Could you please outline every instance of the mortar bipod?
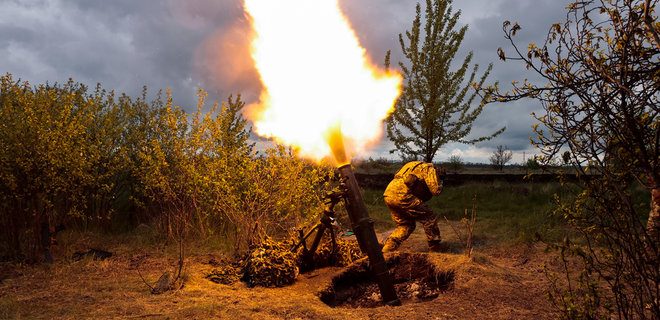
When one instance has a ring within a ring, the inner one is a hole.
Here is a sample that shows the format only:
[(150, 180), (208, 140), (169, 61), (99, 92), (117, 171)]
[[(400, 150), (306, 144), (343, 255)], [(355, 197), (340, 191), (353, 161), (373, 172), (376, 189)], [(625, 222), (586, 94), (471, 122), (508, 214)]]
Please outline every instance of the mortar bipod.
[[(303, 248), (303, 258), (308, 260), (308, 261), (312, 259), (326, 230), (330, 233), (332, 244), (332, 251), (330, 255), (331, 257), (336, 251), (337, 245), (335, 231), (333, 225), (335, 221), (335, 216), (334, 207), (345, 198), (346, 189), (344, 184), (340, 184), (340, 186), (331, 191), (328, 191), (323, 197), (324, 205), (324, 211), (319, 223), (305, 234), (304, 233), (302, 228), (298, 229), (299, 235), (299, 242), (292, 248), (292, 252), (295, 252), (302, 244)], [(307, 239), (315, 232), (316, 232), (315, 236), (309, 249), (307, 247)]]

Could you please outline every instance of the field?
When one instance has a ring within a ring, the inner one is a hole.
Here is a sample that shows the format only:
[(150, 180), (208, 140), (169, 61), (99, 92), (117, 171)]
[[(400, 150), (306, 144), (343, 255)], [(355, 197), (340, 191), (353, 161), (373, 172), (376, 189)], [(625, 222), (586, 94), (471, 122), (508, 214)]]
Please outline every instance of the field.
[[(143, 225), (134, 231), (118, 235), (104, 235), (67, 231), (58, 236), (60, 244), (53, 249), (55, 264), (25, 265), (6, 262), (2, 264), (0, 292), (0, 318), (17, 319), (135, 318), (148, 319), (212, 318), (287, 319), (468, 319), (555, 318), (555, 310), (544, 295), (547, 287), (546, 273), (561, 270), (555, 251), (546, 252), (546, 243), (560, 240), (566, 233), (558, 220), (550, 215), (552, 194), (566, 191), (557, 183), (527, 183), (511, 184), (497, 181), (490, 183), (467, 183), (454, 187), (447, 187), (443, 194), (429, 202), (439, 215), (442, 238), (449, 246), (449, 253), (428, 253), (421, 225), (399, 251), (423, 254), (437, 269), (452, 274), (451, 280), (435, 299), (404, 299), (402, 306), (351, 307), (347, 306), (330, 307), (319, 299), (319, 292), (330, 284), (332, 279), (348, 269), (334, 267), (324, 268), (300, 275), (294, 285), (277, 288), (249, 287), (241, 281), (229, 285), (217, 284), (205, 278), (209, 271), (231, 258), (221, 250), (222, 239), (186, 244), (185, 282), (182, 288), (154, 296), (139, 274), (149, 283), (155, 282), (165, 270), (174, 270), (178, 256), (176, 244), (161, 244), (148, 226)], [(386, 237), (394, 226), (382, 201), (382, 190), (365, 189), (364, 196), (380, 239)], [(476, 222), (473, 236), (474, 250), (469, 259), (464, 253), (464, 241), (458, 240), (457, 231), (467, 237), (465, 223), (461, 222), (466, 208), (471, 209), (476, 194)], [(95, 248), (112, 252), (113, 256), (104, 260), (95, 260), (91, 257), (75, 260), (72, 253)]]

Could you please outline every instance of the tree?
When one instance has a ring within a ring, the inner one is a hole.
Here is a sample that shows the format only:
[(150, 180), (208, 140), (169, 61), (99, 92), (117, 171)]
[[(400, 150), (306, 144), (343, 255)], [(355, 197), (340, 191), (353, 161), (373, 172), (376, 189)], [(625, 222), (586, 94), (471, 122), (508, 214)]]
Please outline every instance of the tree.
[(109, 227), (131, 228), (140, 223), (157, 223), (166, 238), (181, 238), (188, 235), (201, 237), (216, 234), (234, 241), (236, 250), (243, 249), (263, 235), (280, 235), (305, 222), (322, 207), (321, 189), (328, 185), (332, 167), (316, 165), (301, 159), (294, 153), (279, 146), (266, 150), (255, 151), (249, 136), (248, 121), (241, 115), (244, 104), (238, 96), (203, 113), (206, 94), (200, 89), (197, 112), (190, 115), (174, 104), (170, 93), (147, 102), (146, 86), (141, 98), (134, 99), (124, 94), (118, 96), (97, 86), (95, 92), (88, 92), (85, 85), (69, 81), (63, 85), (39, 85), (34, 87), (7, 74), (0, 77), (0, 230), (0, 256), (31, 261), (43, 260), (52, 227), (63, 223), (71, 230), (86, 230), (87, 226), (101, 226), (103, 231), (112, 231)]
[(457, 173), (462, 170), (464, 169), (465, 165), (462, 159), (459, 155), (451, 155), (447, 164), (447, 167), (455, 173)]
[[(108, 121), (105, 111), (109, 100), (98, 93), (88, 94), (86, 86), (70, 80), (63, 85), (40, 85), (32, 88), (28, 82), (14, 81), (10, 73), (0, 78), (0, 158), (0, 227), (4, 232), (0, 241), (6, 241), (6, 245), (0, 244), (0, 248), (6, 248), (8, 252), (0, 252), (4, 256), (18, 257), (23, 256), (30, 261), (37, 261), (48, 244), (48, 237), (51, 227), (62, 224), (66, 218), (72, 217), (83, 221), (106, 218), (110, 210), (100, 215), (94, 208), (101, 202), (106, 201), (100, 196), (109, 192), (108, 174), (102, 169), (112, 167), (107, 158), (113, 147), (101, 144), (116, 137), (109, 131), (105, 133), (105, 139), (99, 138), (97, 129)], [(115, 122), (111, 127), (117, 127)]]
[(498, 145), (496, 151), (494, 151), (490, 158), (491, 163), (493, 167), (497, 170), (502, 171), (506, 163), (512, 159), (512, 153), (506, 146)]
[[(658, 23), (653, 11), (658, 0), (574, 1), (567, 8), (566, 21), (552, 26), (542, 46), (532, 44), (525, 50), (518, 47), (513, 39), (521, 27), (506, 21), (503, 26), (505, 37), (513, 45), (514, 55), (508, 57), (500, 47), (498, 54), (502, 60), (517, 60), (544, 79), (543, 83), (514, 82), (512, 91), (503, 93), (494, 88), (485, 88), (483, 93), (503, 102), (529, 97), (541, 102), (543, 113), (535, 116), (539, 123), (533, 127), (538, 135), (532, 140), (542, 151), (541, 160), (547, 162), (560, 153), (561, 148), (568, 147), (573, 160), (571, 164), (581, 178), (582, 191), (575, 199), (559, 199), (555, 212), (561, 216), (587, 239), (580, 244), (568, 240), (560, 246), (563, 254), (573, 253), (582, 258), (584, 268), (577, 278), (565, 274), (566, 287), (555, 286), (551, 296), (567, 317), (601, 318), (613, 312), (621, 319), (656, 319), (660, 313), (658, 280), (660, 276), (658, 265), (660, 189), (660, 121), (658, 117), (660, 110), (660, 43), (657, 36)], [(636, 182), (652, 194), (650, 203), (651, 213), (647, 216), (648, 208), (633, 200), (632, 188)]]
[(562, 159), (564, 165), (569, 165), (571, 160), (571, 155), (570, 151), (566, 151), (561, 155)]
[[(395, 110), (386, 121), (387, 136), (397, 147), (389, 152), (398, 151), (404, 160), (421, 159), (427, 162), (431, 162), (439, 149), (448, 142), (458, 142), (470, 144), (490, 139), (504, 131), (504, 127), (491, 135), (472, 139), (465, 139), (471, 132), (472, 124), (483, 110), (485, 99), (476, 107), (471, 106), (478, 92), (468, 93), (470, 86), (481, 87), (492, 68), (491, 63), (476, 84), (474, 81), (479, 67), (476, 63), (470, 72), (468, 71), (473, 55), (471, 51), (456, 71), (451, 71), (450, 66), (467, 30), (467, 25), (455, 30), (461, 11), (453, 13), (450, 0), (427, 0), (424, 30), (421, 29), (421, 7), (419, 2), (416, 7), (416, 16), (411, 30), (406, 32), (406, 39), (399, 33), (399, 41), (406, 63), (398, 62), (405, 79), (401, 95), (395, 105)], [(390, 51), (388, 51), (384, 64), (389, 68)], [(468, 82), (464, 81), (468, 74)]]
[(541, 166), (538, 162), (535, 157), (527, 160), (526, 165), (527, 169), (531, 170), (532, 171), (537, 170), (541, 168)]

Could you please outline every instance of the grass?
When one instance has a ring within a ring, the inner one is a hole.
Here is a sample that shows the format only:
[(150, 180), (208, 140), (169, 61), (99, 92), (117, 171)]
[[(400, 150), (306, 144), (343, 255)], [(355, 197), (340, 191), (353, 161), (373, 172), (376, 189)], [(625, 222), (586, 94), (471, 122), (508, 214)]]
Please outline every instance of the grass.
[[(0, 318), (209, 318), (296, 319), (321, 318), (325, 319), (368, 318), (379, 319), (394, 318), (418, 318), (464, 311), (450, 308), (442, 309), (446, 301), (409, 305), (398, 308), (354, 309), (331, 309), (319, 303), (317, 285), (329, 281), (331, 273), (318, 273), (310, 277), (301, 277), (299, 283), (287, 288), (247, 289), (241, 284), (233, 286), (218, 285), (205, 279), (204, 275), (212, 266), (208, 263), (212, 258), (219, 262), (224, 257), (223, 242), (228, 238), (215, 234), (210, 239), (187, 242), (185, 275), (188, 280), (184, 289), (153, 296), (139, 278), (136, 267), (151, 284), (166, 270), (174, 268), (178, 254), (176, 242), (164, 244), (154, 228), (144, 225), (124, 234), (107, 234), (66, 230), (59, 235), (60, 245), (54, 247), (56, 262), (52, 265), (12, 267), (11, 277), (0, 280)], [(473, 196), (477, 195), (476, 245), (486, 249), (474, 251), (470, 264), (460, 262), (466, 280), (457, 284), (459, 289), (445, 294), (453, 300), (479, 299), (478, 306), (489, 306), (470, 313), (477, 314), (492, 311), (506, 318), (538, 318), (538, 314), (547, 315), (548, 306), (542, 295), (546, 287), (543, 281), (541, 264), (547, 262), (551, 268), (559, 268), (558, 259), (540, 251), (525, 252), (525, 259), (533, 262), (522, 265), (517, 244), (532, 243), (540, 237), (547, 241), (559, 241), (568, 231), (559, 218), (551, 216), (553, 193), (568, 196), (575, 191), (556, 183), (507, 183), (495, 181), (490, 183), (470, 183), (454, 187), (446, 187), (441, 195), (432, 199), (429, 204), (440, 217), (443, 240), (447, 239), (455, 248), (451, 253), (460, 253), (460, 247), (441, 216), (445, 216), (458, 226), (466, 208), (471, 209)], [(370, 215), (374, 219), (376, 231), (383, 232), (395, 227), (382, 196), (383, 190), (367, 189), (362, 192)], [(91, 247), (110, 250), (115, 254), (109, 260), (97, 261), (90, 258), (72, 261), (71, 253)], [(648, 206), (649, 193), (639, 186), (632, 186), (635, 203)], [(406, 242), (410, 247), (426, 249), (425, 239), (418, 233)], [(488, 250), (507, 245), (503, 254), (493, 255)], [(451, 254), (437, 256), (464, 259), (468, 258)], [(531, 312), (512, 317), (510, 311)], [(350, 228), (350, 222), (342, 221), (342, 226)], [(347, 219), (343, 213), (338, 218)]]
[[(562, 186), (559, 182), (541, 183), (512, 183), (495, 181), (493, 182), (473, 182), (454, 187), (445, 187), (440, 196), (432, 198), (428, 203), (439, 217), (439, 223), (444, 223), (443, 215), (452, 221), (458, 221), (464, 218), (465, 209), (471, 210), (473, 197), (476, 197), (476, 225), (474, 233), (476, 239), (489, 239), (493, 244), (500, 243), (514, 244), (525, 243), (532, 243), (539, 240), (550, 242), (560, 241), (566, 236), (575, 234), (566, 227), (561, 218), (552, 215), (555, 193), (562, 199), (568, 199), (578, 192), (578, 188), (570, 183)], [(396, 227), (391, 218), (382, 196), (384, 190), (364, 189), (363, 194), (370, 215), (375, 221), (376, 231), (381, 232)], [(641, 220), (645, 221), (648, 217), (650, 195), (648, 190), (639, 184), (633, 184), (629, 189), (634, 204)]]
[(389, 210), (386, 206), (383, 199), (383, 190), (371, 189), (362, 189), (363, 196), (370, 218), (375, 219), (374, 227), (377, 232), (381, 232), (389, 230), (395, 228), (396, 226), (392, 220), (390, 214)]
[(15, 319), (20, 312), (21, 312), (20, 307), (21, 307), (13, 296), (9, 295), (0, 298), (0, 319)]
[[(476, 221), (474, 235), (475, 245), (522, 244), (530, 244), (536, 241), (555, 242), (562, 240), (564, 236), (572, 234), (559, 217), (552, 216), (554, 193), (566, 198), (578, 190), (568, 185), (562, 186), (558, 183), (511, 183), (500, 181), (493, 182), (475, 182), (445, 188), (440, 196), (432, 198), (428, 203), (438, 216), (440, 226), (445, 225), (445, 215), (455, 227), (464, 228), (459, 221), (464, 217), (465, 209), (471, 210), (473, 197), (476, 197)], [(69, 258), (75, 252), (87, 248), (107, 249), (111, 247), (119, 253), (129, 252), (133, 248), (156, 248), (163, 257), (174, 258), (178, 257), (178, 247), (175, 241), (166, 245), (153, 226), (141, 225), (130, 232), (121, 234), (107, 235), (100, 233), (66, 230), (59, 235), (61, 245), (56, 247)], [(384, 202), (381, 189), (363, 189), (362, 194), (370, 216), (374, 221), (375, 232), (382, 233), (396, 227)], [(233, 247), (231, 237), (217, 233), (203, 240), (187, 239), (186, 256), (206, 251), (230, 253)], [(640, 208), (640, 219), (647, 219), (649, 192), (642, 186), (636, 183), (630, 189), (635, 204)], [(337, 218), (341, 226), (348, 232), (351, 224), (346, 214), (339, 213)], [(451, 238), (455, 235), (445, 233), (442, 238)]]
[(431, 201), (430, 205), (441, 215), (447, 216), (449, 220), (459, 220), (464, 217), (464, 209), (471, 207), (471, 199), (476, 196), (477, 224), (475, 234), (483, 237), (494, 238), (499, 242), (522, 243), (529, 243), (540, 238), (552, 241), (561, 239), (564, 234), (563, 228), (559, 219), (551, 215), (553, 207), (553, 194), (564, 194), (569, 191), (562, 188), (559, 183), (545, 183), (541, 184), (525, 183), (518, 183), (512, 184), (495, 181), (491, 183), (471, 183), (453, 188), (445, 188), (443, 194)]
[[(500, 243), (530, 243), (539, 239), (554, 241), (560, 240), (566, 232), (559, 218), (551, 216), (554, 193), (566, 195), (571, 191), (557, 183), (509, 183), (496, 181), (491, 183), (469, 183), (455, 187), (445, 187), (441, 195), (431, 199), (428, 203), (439, 216), (439, 223), (444, 223), (443, 215), (454, 221), (464, 218), (465, 209), (471, 210), (473, 196), (476, 196), (476, 219), (475, 238), (488, 238)], [(375, 221), (375, 229), (379, 232), (396, 227), (390, 217), (389, 211), (385, 205), (382, 196), (383, 190), (367, 189), (363, 191), (369, 214)]]

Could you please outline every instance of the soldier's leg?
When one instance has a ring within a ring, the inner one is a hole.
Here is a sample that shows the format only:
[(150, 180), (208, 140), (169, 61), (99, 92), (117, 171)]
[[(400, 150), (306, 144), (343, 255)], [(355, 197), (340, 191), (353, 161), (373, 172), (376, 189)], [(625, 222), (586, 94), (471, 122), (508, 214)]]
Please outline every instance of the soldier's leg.
[(441, 238), (439, 229), (437, 221), (438, 219), (436, 214), (432, 210), (429, 206), (422, 202), (420, 202), (413, 207), (408, 210), (414, 218), (422, 223), (428, 243), (430, 251), (442, 251), (441, 244)]
[(388, 206), (390, 210), (393, 221), (397, 224), (397, 228), (393, 232), (385, 241), (382, 250), (384, 252), (394, 251), (400, 246), (402, 242), (406, 240), (415, 229), (415, 220), (408, 216), (403, 208), (393, 207)]

